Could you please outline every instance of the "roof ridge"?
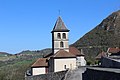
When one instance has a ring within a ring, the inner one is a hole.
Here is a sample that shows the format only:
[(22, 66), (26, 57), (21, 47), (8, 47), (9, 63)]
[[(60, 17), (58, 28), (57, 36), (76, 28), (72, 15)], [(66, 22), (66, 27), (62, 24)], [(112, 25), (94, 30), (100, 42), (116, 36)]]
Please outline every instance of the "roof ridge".
[[(61, 49), (54, 54), (53, 55), (52, 57), (75, 57), (75, 55), (69, 52), (64, 50), (65, 49)], [(59, 55), (62, 54), (64, 55)], [(65, 52), (65, 53), (64, 54), (64, 52)]]

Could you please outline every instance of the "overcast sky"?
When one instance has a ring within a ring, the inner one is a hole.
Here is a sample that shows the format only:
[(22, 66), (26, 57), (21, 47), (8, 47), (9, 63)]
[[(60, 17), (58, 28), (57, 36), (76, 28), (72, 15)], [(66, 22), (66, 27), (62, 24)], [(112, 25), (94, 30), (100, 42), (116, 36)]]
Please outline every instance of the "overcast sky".
[[(14, 53), (18, 53), (24, 50), (40, 50), (46, 48), (50, 48), (51, 46), (51, 33), (50, 33), (53, 28), (58, 16), (61, 16), (66, 26), (70, 31), (69, 38), (70, 42), (68, 43), (71, 44), (73, 43), (85, 34), (92, 29), (97, 25), (105, 18), (113, 12), (119, 10), (120, 8), (120, 0), (0, 0), (0, 51), (3, 52)], [(59, 12), (60, 9), (60, 14)]]

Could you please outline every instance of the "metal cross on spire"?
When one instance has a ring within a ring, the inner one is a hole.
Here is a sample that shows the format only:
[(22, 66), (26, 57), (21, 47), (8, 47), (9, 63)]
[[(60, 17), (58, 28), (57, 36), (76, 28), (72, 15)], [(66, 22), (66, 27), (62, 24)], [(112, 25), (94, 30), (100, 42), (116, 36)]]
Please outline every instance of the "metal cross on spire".
[(59, 10), (58, 9), (59, 15), (60, 16), (61, 15), (61, 11)]

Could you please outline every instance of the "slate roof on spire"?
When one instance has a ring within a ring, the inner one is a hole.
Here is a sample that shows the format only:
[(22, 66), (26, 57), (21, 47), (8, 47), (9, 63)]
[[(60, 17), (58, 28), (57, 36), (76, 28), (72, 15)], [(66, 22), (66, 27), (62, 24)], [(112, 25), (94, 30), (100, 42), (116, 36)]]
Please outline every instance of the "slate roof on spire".
[(59, 16), (56, 22), (52, 32), (61, 31), (66, 31), (64, 32), (69, 31), (66, 27), (60, 16)]

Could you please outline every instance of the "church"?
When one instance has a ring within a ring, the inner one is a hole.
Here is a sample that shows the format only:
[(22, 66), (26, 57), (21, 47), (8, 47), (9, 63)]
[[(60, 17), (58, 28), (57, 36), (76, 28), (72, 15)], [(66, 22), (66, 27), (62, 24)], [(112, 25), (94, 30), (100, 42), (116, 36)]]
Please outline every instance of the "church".
[(33, 76), (34, 75), (46, 74), (50, 72), (56, 72), (65, 70), (70, 69), (74, 69), (78, 67), (79, 66), (85, 66), (86, 64), (86, 59), (85, 61), (84, 56), (85, 56), (82, 50), (80, 52), (77, 48), (69, 46), (69, 31), (71, 30), (67, 29), (67, 28), (62, 20), (60, 16), (59, 16), (52, 31), (51, 30), (52, 36), (52, 53), (51, 53), (47, 55), (42, 58), (39, 58), (31, 67), (31, 71)]

